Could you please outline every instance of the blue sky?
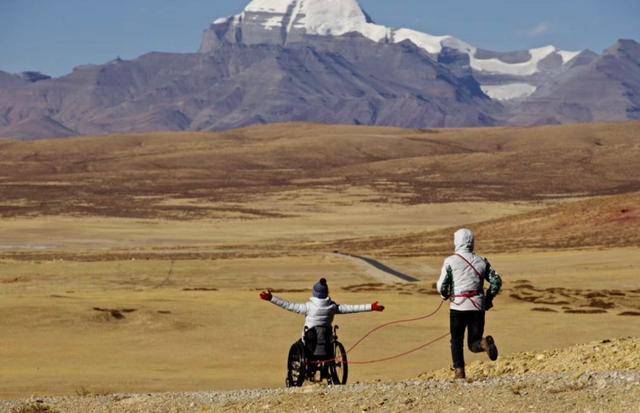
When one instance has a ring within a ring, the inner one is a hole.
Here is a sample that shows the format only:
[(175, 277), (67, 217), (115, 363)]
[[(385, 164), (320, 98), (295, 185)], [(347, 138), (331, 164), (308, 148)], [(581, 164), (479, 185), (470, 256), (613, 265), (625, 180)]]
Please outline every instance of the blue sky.
[[(70, 72), (74, 66), (89, 63), (103, 63), (119, 56), (126, 59), (134, 58), (149, 51), (188, 52), (197, 50), (202, 32), (212, 19), (240, 12), (249, 0), (0, 0), (0, 70), (12, 72), (35, 70), (58, 76)], [(569, 50), (591, 49), (600, 52), (620, 38), (640, 39), (640, 0), (360, 0), (361, 4), (378, 23), (396, 27), (407, 27), (435, 34), (450, 34), (483, 48), (500, 51), (525, 49), (550, 44)]]

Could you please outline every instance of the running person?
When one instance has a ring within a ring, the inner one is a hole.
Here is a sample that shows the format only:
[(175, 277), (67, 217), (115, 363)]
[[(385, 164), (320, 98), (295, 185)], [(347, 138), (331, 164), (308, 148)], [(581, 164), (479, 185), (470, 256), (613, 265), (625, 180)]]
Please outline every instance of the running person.
[[(474, 253), (474, 233), (468, 229), (460, 229), (454, 235), (455, 254), (445, 260), (436, 288), (443, 298), (451, 301), (450, 312), (451, 350), (456, 379), (465, 379), (464, 342), (464, 335), (466, 329), (468, 348), (473, 353), (486, 352), (491, 360), (495, 361), (498, 357), (498, 351), (493, 338), (489, 336), (483, 337), (485, 324), (485, 312), (492, 308), (493, 299), (500, 291), (502, 283), (500, 275), (495, 272), (488, 260)], [(489, 282), (488, 290), (484, 291), (484, 280)]]

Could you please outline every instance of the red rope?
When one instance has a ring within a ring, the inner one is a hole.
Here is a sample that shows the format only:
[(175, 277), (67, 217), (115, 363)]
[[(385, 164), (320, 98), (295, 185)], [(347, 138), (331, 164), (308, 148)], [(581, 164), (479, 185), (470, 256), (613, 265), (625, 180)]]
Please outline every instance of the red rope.
[[(361, 343), (375, 332), (391, 325), (419, 321), (432, 317), (441, 309), (445, 301), (441, 301), (437, 308), (432, 312), (424, 316), (410, 319), (400, 320), (389, 322), (376, 327), (368, 332), (347, 350), (347, 354), (351, 353)], [(449, 336), (451, 333), (447, 333), (417, 347), (399, 354), (373, 360), (359, 361), (348, 361), (349, 364), (372, 364), (396, 359), (414, 353), (435, 343)], [(317, 364), (322, 364), (336, 361), (340, 359), (336, 357), (336, 358), (328, 360), (316, 361)]]
[(426, 343), (408, 351), (395, 355), (379, 359), (364, 361), (348, 361), (349, 364), (360, 364), (358, 365), (366, 364), (370, 364), (387, 361), (403, 357), (410, 354), (414, 353), (427, 347), (449, 336), (451, 333), (447, 333), (438, 337)]
[(429, 318), (439, 312), (443, 305), (445, 301), (441, 301), (437, 308), (431, 313), (421, 317), (411, 319), (401, 320), (394, 321), (383, 324), (371, 330), (367, 333), (355, 343), (352, 347), (347, 350), (347, 354), (348, 353), (352, 352), (358, 345), (375, 332), (391, 325), (418, 321)]

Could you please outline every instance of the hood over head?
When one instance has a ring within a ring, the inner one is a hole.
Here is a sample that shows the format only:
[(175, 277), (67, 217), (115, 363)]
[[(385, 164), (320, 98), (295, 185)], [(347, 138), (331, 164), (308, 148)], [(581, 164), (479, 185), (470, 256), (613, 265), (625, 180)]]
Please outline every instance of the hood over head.
[(455, 252), (473, 252), (474, 248), (475, 236), (472, 230), (464, 228), (455, 232), (454, 237)]

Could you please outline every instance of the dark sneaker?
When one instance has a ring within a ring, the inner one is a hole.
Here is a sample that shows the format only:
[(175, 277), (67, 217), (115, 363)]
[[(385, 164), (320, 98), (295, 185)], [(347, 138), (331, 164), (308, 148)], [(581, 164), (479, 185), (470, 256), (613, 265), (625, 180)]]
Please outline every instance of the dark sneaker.
[(492, 336), (488, 336), (481, 341), (481, 345), (484, 351), (488, 354), (489, 358), (493, 361), (497, 360), (498, 356), (498, 349)]
[(454, 379), (464, 379), (466, 378), (465, 369), (463, 368), (456, 368), (454, 372)]

